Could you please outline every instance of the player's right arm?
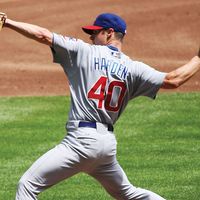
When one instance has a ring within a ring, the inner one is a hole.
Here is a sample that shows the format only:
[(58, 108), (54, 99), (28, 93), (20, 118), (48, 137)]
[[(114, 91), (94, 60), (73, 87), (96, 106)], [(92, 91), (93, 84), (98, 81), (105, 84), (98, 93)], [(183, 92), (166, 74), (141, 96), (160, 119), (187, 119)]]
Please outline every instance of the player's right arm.
[(47, 29), (39, 26), (27, 23), (15, 21), (7, 18), (5, 21), (4, 27), (10, 28), (11, 29), (23, 35), (28, 38), (33, 39), (39, 42), (47, 45), (52, 46), (53, 36), (52, 32), (51, 32)]

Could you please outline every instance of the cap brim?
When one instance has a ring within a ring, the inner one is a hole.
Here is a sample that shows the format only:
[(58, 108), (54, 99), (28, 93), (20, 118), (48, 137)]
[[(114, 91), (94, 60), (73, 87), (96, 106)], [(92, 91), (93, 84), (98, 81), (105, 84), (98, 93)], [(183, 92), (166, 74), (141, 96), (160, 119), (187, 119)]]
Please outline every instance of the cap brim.
[(82, 30), (86, 33), (92, 35), (93, 33), (93, 31), (98, 30), (104, 29), (102, 28), (104, 27), (96, 26), (86, 26), (82, 27)]

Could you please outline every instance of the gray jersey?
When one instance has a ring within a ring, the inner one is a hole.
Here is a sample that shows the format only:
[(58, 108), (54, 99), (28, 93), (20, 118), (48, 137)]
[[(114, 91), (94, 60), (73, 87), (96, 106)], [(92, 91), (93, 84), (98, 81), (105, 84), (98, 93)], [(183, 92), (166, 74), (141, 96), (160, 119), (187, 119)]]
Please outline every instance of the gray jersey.
[(68, 78), (71, 95), (71, 106), (69, 116), (69, 121), (74, 120), (95, 121), (108, 124), (114, 124), (125, 108), (129, 100), (139, 96), (147, 96), (155, 99), (156, 94), (164, 80), (166, 73), (160, 72), (141, 62), (134, 61), (124, 54), (111, 46), (91, 45), (75, 38), (66, 37), (53, 33), (53, 42), (52, 49), (54, 61), (62, 66)]

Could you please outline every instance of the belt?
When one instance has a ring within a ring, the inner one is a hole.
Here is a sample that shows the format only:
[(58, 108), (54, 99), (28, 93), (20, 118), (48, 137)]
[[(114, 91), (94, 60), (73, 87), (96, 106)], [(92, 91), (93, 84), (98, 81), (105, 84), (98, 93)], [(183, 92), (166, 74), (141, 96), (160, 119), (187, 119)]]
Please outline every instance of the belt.
[(88, 127), (92, 128), (97, 129), (97, 128), (99, 125), (100, 124), (106, 126), (107, 126), (107, 130), (113, 132), (114, 130), (113, 126), (110, 124), (103, 124), (96, 122), (90, 122), (84, 121), (80, 121), (78, 125), (78, 127)]

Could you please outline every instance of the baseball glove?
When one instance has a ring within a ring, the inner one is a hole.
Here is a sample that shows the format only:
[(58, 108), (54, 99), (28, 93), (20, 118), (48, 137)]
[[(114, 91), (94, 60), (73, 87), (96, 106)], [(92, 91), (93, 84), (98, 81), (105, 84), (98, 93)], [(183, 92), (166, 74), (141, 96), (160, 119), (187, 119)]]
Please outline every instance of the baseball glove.
[(5, 13), (1, 12), (0, 13), (0, 32), (1, 30), (2, 29), (4, 24), (7, 17)]

